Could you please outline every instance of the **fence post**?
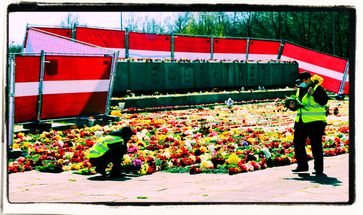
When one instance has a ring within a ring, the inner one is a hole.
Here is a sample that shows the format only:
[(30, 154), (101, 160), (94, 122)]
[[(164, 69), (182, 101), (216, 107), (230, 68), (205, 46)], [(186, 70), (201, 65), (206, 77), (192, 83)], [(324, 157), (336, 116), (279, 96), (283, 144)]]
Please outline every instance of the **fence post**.
[(129, 30), (126, 26), (125, 31), (125, 58), (129, 58)]
[(43, 50), (41, 50), (40, 61), (40, 67), (39, 84), (38, 91), (37, 115), (37, 121), (40, 122), (42, 106), (42, 102), (43, 88), (44, 75), (45, 65), (45, 54)]
[(171, 40), (170, 38), (171, 44), (170, 43), (171, 54), (171, 59), (174, 59), (174, 43), (175, 37), (173, 32), (171, 35)]
[(75, 22), (72, 26), (72, 40), (74, 41), (76, 38), (76, 24)]
[(10, 54), (9, 59), (8, 82), (9, 86), (8, 91), (9, 92), (8, 96), (8, 120), (9, 124), (8, 125), (9, 130), (8, 131), (8, 146), (11, 146), (13, 143), (14, 124), (15, 100), (15, 66), (16, 68), (15, 60), (15, 56), (14, 54)]
[(213, 59), (214, 55), (214, 38), (212, 35), (210, 42), (210, 58)]
[(282, 39), (281, 38), (280, 47), (278, 53), (277, 60), (280, 60), (281, 58), (282, 53), (284, 48), (284, 43), (286, 42)]
[(245, 59), (247, 62), (248, 58), (249, 50), (250, 40), (251, 39), (247, 38), (246, 49), (246, 55)]
[(119, 52), (117, 52), (113, 54), (112, 59), (110, 75), (110, 82), (108, 92), (107, 98), (106, 105), (105, 115), (107, 116), (109, 113), (111, 102), (111, 100), (113, 92), (113, 85), (114, 79), (116, 75), (116, 66), (119, 54)]
[(339, 90), (338, 95), (340, 95), (344, 94), (344, 88), (348, 73), (349, 69), (349, 59), (346, 64), (346, 65), (343, 76)]

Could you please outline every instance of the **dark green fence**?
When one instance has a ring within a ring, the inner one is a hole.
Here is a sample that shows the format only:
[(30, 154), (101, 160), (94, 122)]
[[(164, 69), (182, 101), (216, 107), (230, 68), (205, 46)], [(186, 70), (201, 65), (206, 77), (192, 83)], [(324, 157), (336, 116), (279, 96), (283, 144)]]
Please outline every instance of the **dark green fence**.
[(117, 65), (116, 76), (114, 80), (114, 93), (123, 93), (130, 89), (133, 92), (153, 92), (158, 91), (163, 92), (174, 91), (197, 90), (206, 90), (215, 88), (224, 89), (239, 89), (243, 87), (246, 89), (255, 89), (259, 86), (267, 88), (283, 88), (287, 86), (293, 87), (294, 82), (297, 78), (298, 72), (298, 64), (294, 62), (271, 62), (267, 63), (255, 62), (166, 62), (144, 62), (120, 61)]

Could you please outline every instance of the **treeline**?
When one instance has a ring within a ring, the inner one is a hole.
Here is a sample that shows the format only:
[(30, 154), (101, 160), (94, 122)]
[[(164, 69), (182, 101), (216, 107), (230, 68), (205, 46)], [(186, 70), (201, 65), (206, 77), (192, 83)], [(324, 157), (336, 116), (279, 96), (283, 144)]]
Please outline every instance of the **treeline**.
[(132, 30), (139, 30), (146, 33), (168, 33), (194, 35), (201, 35), (221, 37), (246, 37), (276, 39), (283, 39), (303, 46), (308, 48), (346, 58), (348, 57), (349, 41), (349, 12), (340, 11), (289, 12), (285, 11), (279, 12), (188, 12), (178, 13), (174, 19), (171, 19), (165, 23), (158, 22), (154, 19), (147, 20), (142, 25), (138, 24), (133, 19), (133, 23), (127, 23), (126, 27)]

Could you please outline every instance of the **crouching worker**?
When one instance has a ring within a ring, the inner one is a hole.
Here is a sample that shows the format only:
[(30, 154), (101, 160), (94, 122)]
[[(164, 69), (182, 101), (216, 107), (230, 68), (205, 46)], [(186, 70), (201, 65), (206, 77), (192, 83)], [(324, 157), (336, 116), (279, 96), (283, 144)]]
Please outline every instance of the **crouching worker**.
[(107, 135), (103, 137), (101, 137), (99, 141), (90, 149), (88, 155), (89, 161), (92, 165), (96, 167), (96, 172), (100, 173), (103, 177), (107, 175), (105, 170), (110, 162), (113, 164), (112, 168), (110, 172), (110, 177), (118, 177), (123, 176), (121, 172), (123, 167), (121, 165), (123, 157), (127, 152), (127, 143), (135, 133), (131, 129), (130, 127), (125, 127), (119, 130), (111, 132)]

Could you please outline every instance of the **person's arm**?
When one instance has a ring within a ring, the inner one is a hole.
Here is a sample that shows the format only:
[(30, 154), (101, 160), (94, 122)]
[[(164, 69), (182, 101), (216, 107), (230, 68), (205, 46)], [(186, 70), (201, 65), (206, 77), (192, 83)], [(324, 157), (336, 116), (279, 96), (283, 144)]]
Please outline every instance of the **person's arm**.
[(313, 93), (312, 92), (312, 96), (313, 96), (315, 101), (321, 105), (323, 106), (327, 104), (328, 100), (328, 96), (324, 88), (320, 86), (319, 85)]

